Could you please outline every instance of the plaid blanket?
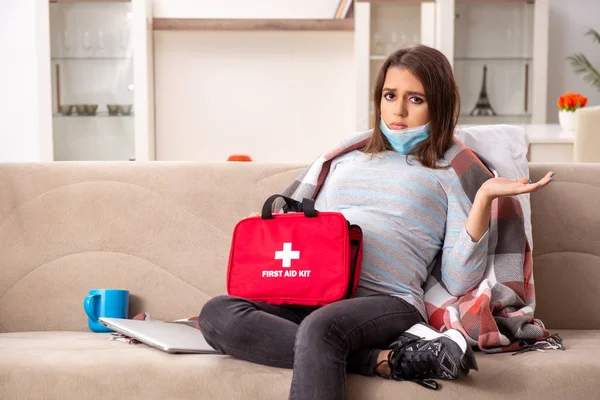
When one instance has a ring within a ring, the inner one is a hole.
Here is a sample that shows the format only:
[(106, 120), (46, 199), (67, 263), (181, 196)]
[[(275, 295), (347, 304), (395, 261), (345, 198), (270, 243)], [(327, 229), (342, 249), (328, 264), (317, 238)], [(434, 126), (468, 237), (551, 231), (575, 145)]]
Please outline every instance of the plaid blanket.
[[(441, 257), (437, 258), (435, 266), (424, 287), (424, 299), (431, 327), (442, 330), (453, 328), (460, 330), (472, 346), (478, 346), (482, 351), (491, 353), (514, 351), (524, 351), (549, 348), (564, 349), (559, 335), (551, 335), (540, 320), (534, 319), (535, 297), (532, 256), (530, 246), (526, 237), (522, 210), (518, 201), (512, 197), (502, 197), (493, 201), (489, 237), (487, 268), (482, 282), (468, 294), (458, 298), (449, 294), (441, 280)], [(362, 148), (370, 137), (372, 130), (348, 138), (323, 154), (301, 173), (295, 181), (281, 193), (300, 202), (305, 198), (315, 199), (327, 176), (332, 160), (339, 155)], [(472, 203), (480, 186), (494, 175), (477, 155), (456, 139), (446, 153), (445, 158), (456, 172), (467, 196)]]

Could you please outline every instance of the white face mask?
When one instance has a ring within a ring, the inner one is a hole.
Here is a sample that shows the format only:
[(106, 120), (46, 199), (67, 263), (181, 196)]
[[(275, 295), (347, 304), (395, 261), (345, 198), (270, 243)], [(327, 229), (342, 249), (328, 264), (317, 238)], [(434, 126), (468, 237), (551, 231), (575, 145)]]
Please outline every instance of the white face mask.
[(430, 123), (418, 127), (399, 130), (393, 130), (389, 129), (383, 119), (381, 117), (379, 127), (393, 148), (400, 154), (407, 154), (417, 145), (428, 138), (430, 135)]

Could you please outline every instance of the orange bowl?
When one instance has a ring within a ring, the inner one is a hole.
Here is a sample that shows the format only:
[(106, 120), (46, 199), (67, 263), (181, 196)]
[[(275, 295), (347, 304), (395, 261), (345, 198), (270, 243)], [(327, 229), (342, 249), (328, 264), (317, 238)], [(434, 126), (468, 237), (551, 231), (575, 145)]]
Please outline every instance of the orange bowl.
[(250, 156), (246, 155), (230, 155), (227, 160), (227, 161), (238, 162), (251, 162), (252, 160)]

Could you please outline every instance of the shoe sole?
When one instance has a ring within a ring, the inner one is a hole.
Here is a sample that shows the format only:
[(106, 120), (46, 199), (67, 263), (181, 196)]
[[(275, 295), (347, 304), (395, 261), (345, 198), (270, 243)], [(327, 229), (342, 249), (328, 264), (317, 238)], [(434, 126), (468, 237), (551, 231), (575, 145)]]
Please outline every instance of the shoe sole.
[(418, 323), (405, 332), (407, 333), (428, 340), (432, 340), (445, 337), (458, 345), (463, 353), (460, 359), (461, 366), (465, 369), (464, 375), (468, 374), (470, 369), (478, 371), (478, 365), (473, 350), (468, 344), (465, 338), (461, 332), (455, 329), (451, 329), (444, 332), (440, 332), (423, 323)]

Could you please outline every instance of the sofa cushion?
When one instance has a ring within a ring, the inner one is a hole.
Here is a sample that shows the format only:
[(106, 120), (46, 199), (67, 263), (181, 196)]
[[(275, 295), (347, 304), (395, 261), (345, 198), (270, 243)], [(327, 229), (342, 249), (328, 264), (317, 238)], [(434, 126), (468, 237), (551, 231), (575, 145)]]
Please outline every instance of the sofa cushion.
[[(143, 345), (131, 345), (117, 341), (109, 341), (111, 334), (97, 334), (86, 332), (19, 332), (0, 334), (0, 398), (41, 398), (48, 399), (121, 398), (176, 399), (283, 399), (287, 398), (292, 372), (288, 370), (256, 365), (219, 355), (171, 355)], [(441, 392), (430, 391), (410, 382), (398, 382), (349, 374), (347, 399), (381, 399), (406, 398), (463, 400), (473, 398), (504, 399), (508, 397), (533, 399), (600, 398), (600, 387), (596, 383), (600, 370), (600, 331), (560, 331), (568, 351), (530, 352), (515, 356), (508, 354), (476, 354), (480, 370), (460, 381), (443, 381)]]

